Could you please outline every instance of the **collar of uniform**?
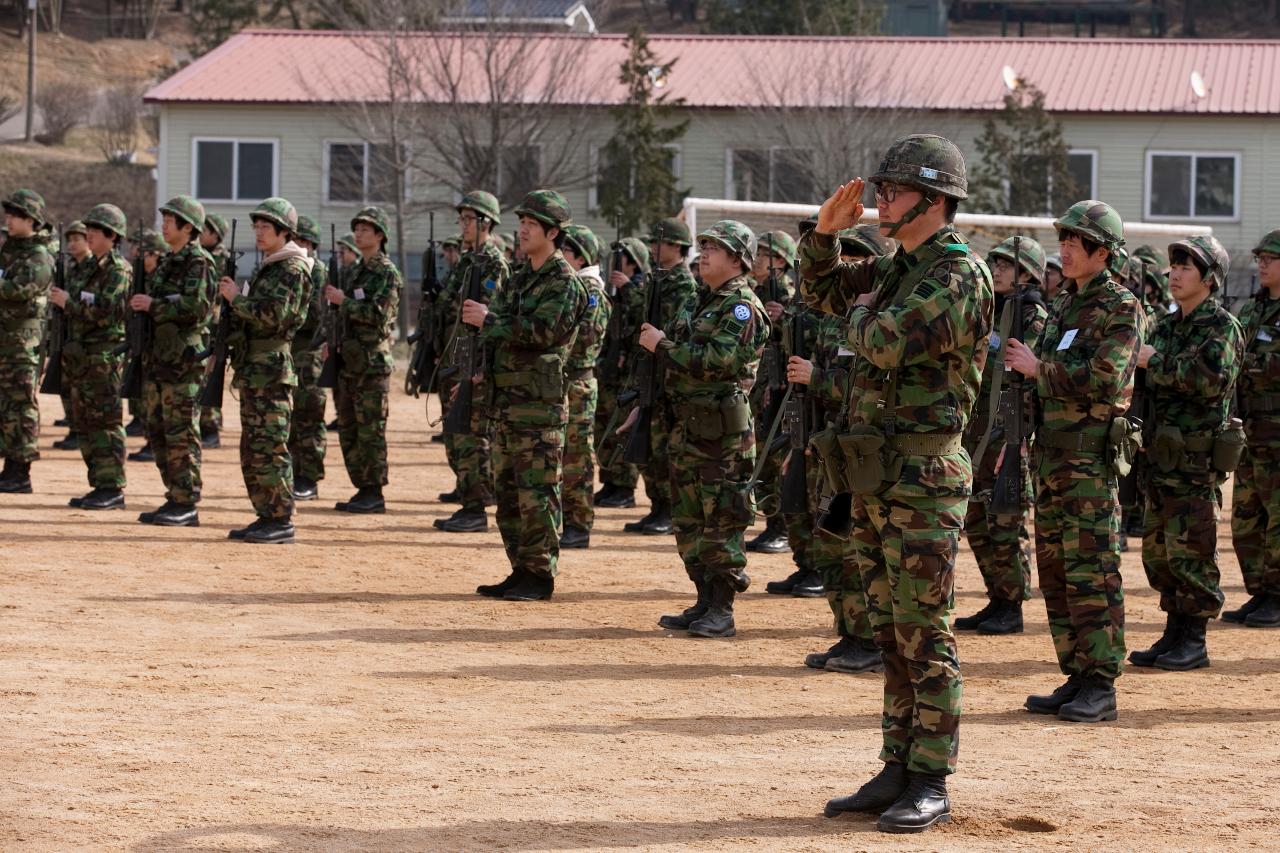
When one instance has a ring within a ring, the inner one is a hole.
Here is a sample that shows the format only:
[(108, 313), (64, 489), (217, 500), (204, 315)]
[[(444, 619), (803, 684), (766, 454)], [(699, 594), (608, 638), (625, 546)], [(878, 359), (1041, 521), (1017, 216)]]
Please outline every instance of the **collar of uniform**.
[(904, 272), (909, 271), (924, 260), (927, 255), (933, 255), (935, 246), (940, 243), (947, 244), (965, 242), (955, 230), (954, 226), (950, 222), (941, 228), (918, 246), (915, 250), (907, 253), (900, 244), (894, 256), (894, 263)]
[(1200, 324), (1210, 320), (1217, 313), (1219, 302), (1215, 295), (1211, 293), (1188, 315), (1184, 317), (1180, 305), (1176, 310), (1174, 317), (1179, 322), (1186, 320), (1193, 324)]
[(1081, 287), (1076, 280), (1072, 279), (1069, 285), (1070, 289), (1078, 295), (1086, 295), (1101, 288), (1104, 283), (1108, 282), (1111, 278), (1110, 272), (1104, 268)]

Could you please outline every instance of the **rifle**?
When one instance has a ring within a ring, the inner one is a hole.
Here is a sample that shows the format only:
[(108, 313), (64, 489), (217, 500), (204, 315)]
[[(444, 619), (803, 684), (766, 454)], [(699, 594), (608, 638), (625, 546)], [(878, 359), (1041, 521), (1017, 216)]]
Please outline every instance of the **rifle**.
[[(457, 370), (457, 392), (442, 423), (442, 432), (447, 435), (471, 435), (475, 378), (481, 367), (479, 330), (466, 324), (463, 335), (454, 335), (454, 364)], [(481, 237), (477, 229), (477, 238), (473, 247), (470, 279), (459, 303), (459, 319), (463, 302), (467, 300), (478, 301), (482, 300), (482, 265), (484, 260)]]
[(436, 343), (431, 334), (434, 324), (435, 306), (441, 291), (441, 284), (438, 278), (436, 263), (436, 242), (434, 238), (434, 211), (429, 216), (429, 244), (423, 255), (422, 299), (416, 331), (408, 337), (408, 342), (414, 346), (405, 380), (405, 393), (418, 398), (421, 392), (430, 393), (433, 389), (436, 366), (435, 348)]
[[(45, 350), (47, 358), (45, 374), (38, 393), (47, 394), (62, 394), (63, 387), (61, 355), (68, 336), (68, 319), (64, 310), (53, 304), (46, 331)], [(54, 285), (60, 289), (65, 290), (65, 251), (61, 241), (55, 258), (54, 277)], [(62, 234), (62, 227), (59, 223), (58, 234)]]
[(606, 293), (613, 306), (606, 332), (606, 342), (602, 352), (601, 361), (600, 378), (607, 383), (615, 383), (621, 374), (619, 364), (622, 354), (622, 316), (624, 312), (618, 302), (618, 292), (616, 287), (610, 283), (611, 273), (619, 268), (623, 252), (621, 240), (621, 216), (615, 218), (616, 234), (609, 269), (604, 276), (606, 284)]
[[(212, 356), (199, 399), (200, 405), (206, 407), (221, 408), (223, 401), (228, 353), (228, 342), (233, 318), (230, 303), (226, 302), (221, 309), (211, 348), (202, 357)], [(226, 263), (223, 272), (224, 276), (235, 280), (237, 275), (237, 254), (235, 248), (236, 220), (233, 219)]]
[[(989, 507), (991, 514), (1020, 516), (1024, 512), (1025, 498), (1023, 475), (1023, 457), (1029, 419), (1025, 410), (1025, 380), (1022, 374), (1005, 365), (1003, 369), (1006, 375), (1000, 402), (1005, 445), (1000, 466), (992, 492)], [(1021, 237), (1014, 236), (1014, 284), (1012, 314), (1009, 338), (1023, 342), (1025, 335), (1024, 306), (1026, 284), (1020, 283)], [(982, 465), (981, 459), (975, 461), (975, 465)]]
[[(785, 379), (785, 369), (786, 357), (783, 351), (780, 325), (772, 327), (762, 358), (767, 384), (764, 403), (765, 423), (771, 423), (776, 416), (787, 386)], [(777, 270), (771, 266), (767, 280), (766, 287), (767, 301), (778, 303), (779, 297)], [(773, 448), (761, 448), (767, 452), (771, 452)]]
[[(658, 369), (656, 354), (650, 352), (637, 344), (635, 369), (638, 415), (628, 434), (623, 454), (624, 462), (642, 465), (649, 464), (651, 456), (652, 417), (655, 403), (659, 394), (661, 375)], [(646, 303), (646, 323), (660, 328), (662, 324), (660, 291), (663, 272), (660, 265), (661, 245), (664, 235), (660, 225), (654, 241), (659, 245), (659, 253), (654, 257)]]
[[(812, 422), (807, 384), (791, 383), (784, 408), (784, 426), (789, 439), (790, 455), (788, 467), (781, 486), (781, 512), (785, 514), (796, 514), (807, 513), (809, 509), (807, 462), (805, 454)], [(806, 328), (805, 309), (797, 309), (792, 319), (792, 344), (793, 354), (804, 359), (811, 359), (805, 334)]]
[[(339, 307), (333, 303), (329, 303), (328, 318), (323, 322), (327, 323), (326, 357), (316, 387), (332, 389), (336, 387), (338, 374), (341, 367), (341, 356), (340, 347), (343, 334), (340, 326)], [(342, 273), (340, 269), (336, 238), (336, 227), (331, 223), (331, 246), (330, 261), (327, 271), (327, 285), (342, 289)]]
[[(130, 311), (126, 323), (126, 342), (115, 354), (128, 353), (129, 359), (123, 374), (120, 395), (121, 399), (140, 399), (142, 394), (143, 374), (143, 354), (150, 342), (153, 332), (153, 324), (150, 315), (144, 312)], [(147, 294), (144, 252), (142, 245), (142, 231), (140, 227), (133, 242), (136, 247), (130, 296)]]

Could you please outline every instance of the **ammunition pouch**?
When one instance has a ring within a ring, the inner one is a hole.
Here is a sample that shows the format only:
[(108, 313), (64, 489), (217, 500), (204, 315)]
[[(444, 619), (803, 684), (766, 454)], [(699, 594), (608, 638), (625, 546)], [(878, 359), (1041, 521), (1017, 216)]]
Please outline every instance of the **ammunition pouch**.
[(1226, 428), (1216, 434), (1213, 438), (1211, 452), (1211, 462), (1213, 469), (1221, 474), (1230, 474), (1238, 468), (1244, 450), (1247, 445), (1247, 439), (1241, 420), (1233, 417)]
[(1106, 445), (1108, 465), (1118, 478), (1122, 478), (1128, 475), (1132, 468), (1138, 452), (1142, 446), (1141, 421), (1123, 416), (1113, 418), (1108, 428)]
[(812, 434), (809, 440), (809, 446), (812, 447), (823, 467), (827, 493), (837, 495), (850, 493), (850, 489), (844, 457), (838, 438), (838, 433), (832, 426)]
[(183, 329), (173, 323), (157, 323), (154, 327), (151, 345), (151, 354), (158, 366), (171, 373), (180, 373), (187, 369), (193, 357), (201, 348), (201, 336), (198, 329)]
[(535, 376), (535, 385), (539, 398), (544, 402), (563, 405), (567, 393), (563, 359), (557, 353), (548, 353), (539, 356), (536, 360), (534, 372)]
[(1148, 451), (1149, 457), (1158, 470), (1165, 473), (1171, 473), (1179, 469), (1183, 464), (1186, 450), (1186, 443), (1179, 428), (1171, 425), (1162, 425), (1157, 427), (1152, 443)]
[(748, 400), (740, 391), (731, 396), (720, 399), (702, 397), (691, 398), (680, 402), (676, 409), (678, 417), (691, 437), (697, 440), (713, 441), (728, 435), (739, 435), (751, 429), (751, 415)]
[(867, 424), (852, 425), (847, 432), (838, 436), (838, 442), (844, 457), (847, 478), (852, 493), (863, 495), (878, 495), (900, 480), (904, 458), (891, 443), (887, 441), (884, 432), (878, 428)]

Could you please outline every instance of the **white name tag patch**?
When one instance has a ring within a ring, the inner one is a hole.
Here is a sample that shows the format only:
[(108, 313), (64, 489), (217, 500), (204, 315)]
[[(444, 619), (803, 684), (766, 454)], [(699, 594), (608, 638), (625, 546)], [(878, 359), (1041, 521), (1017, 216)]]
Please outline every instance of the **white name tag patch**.
[(80, 299), (83, 304), (87, 306), (93, 306), (95, 303), (95, 294), (90, 292), (80, 292)]
[(1057, 347), (1057, 351), (1063, 351), (1068, 349), (1075, 339), (1078, 333), (1079, 329), (1071, 329), (1064, 334)]
[(363, 288), (356, 288), (352, 296), (357, 300), (364, 300), (365, 294)]
[(1271, 342), (1275, 339), (1273, 337), (1267, 330), (1263, 329), (1258, 332), (1257, 336), (1257, 340), (1264, 342)]
[(852, 357), (856, 355), (854, 352), (842, 345), (843, 346), (839, 346), (837, 353), (837, 357)]

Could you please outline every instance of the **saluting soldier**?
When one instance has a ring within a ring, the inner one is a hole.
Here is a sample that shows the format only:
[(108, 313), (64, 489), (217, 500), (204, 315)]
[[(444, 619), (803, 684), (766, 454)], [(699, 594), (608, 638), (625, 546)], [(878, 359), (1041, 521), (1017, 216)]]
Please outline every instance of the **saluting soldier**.
[[(85, 223), (81, 220), (74, 220), (63, 230), (63, 242), (67, 257), (64, 284), (68, 285), (79, 278), (87, 275), (97, 263), (88, 245)], [(69, 428), (68, 434), (62, 439), (54, 441), (52, 445), (54, 449), (73, 450), (80, 448), (81, 440), (72, 418), (71, 388), (64, 380), (60, 395), (66, 424)], [(55, 426), (60, 424), (55, 420)]]
[[(223, 242), (228, 232), (228, 223), (224, 217), (215, 213), (207, 213), (205, 224), (200, 236), (200, 245), (212, 258), (214, 272), (221, 277), (226, 268), (229, 251)], [(222, 426), (221, 408), (200, 406), (200, 425), (201, 441), (203, 449), (212, 449), (220, 447), (220, 433)], [(212, 324), (216, 324), (221, 308), (221, 300), (214, 299)]]
[(72, 422), (80, 437), (80, 450), (88, 470), (89, 494), (69, 500), (70, 507), (92, 510), (116, 509), (125, 507), (125, 440), (120, 397), (124, 360), (125, 306), (132, 280), (132, 269), (118, 251), (119, 241), (127, 231), (126, 216), (117, 206), (103, 203), (92, 208), (84, 219), (85, 236), (92, 263), (78, 265), (74, 275), (68, 277), (66, 290), (53, 287), (50, 299), (66, 313), (69, 334), (63, 349), (63, 381), (71, 395)]
[(388, 482), (386, 433), (389, 404), (389, 384), (394, 362), (391, 350), (402, 286), (402, 276), (385, 252), (388, 230), (385, 212), (374, 205), (360, 210), (351, 221), (354, 242), (361, 256), (349, 274), (343, 276), (341, 289), (327, 284), (324, 293), (327, 301), (338, 306), (338, 321), (343, 332), (340, 343), (341, 365), (335, 395), (340, 446), (348, 476), (358, 492), (348, 501), (337, 502), (335, 510), (358, 514), (385, 513), (385, 504), (382, 489)]
[(520, 245), (527, 258), (511, 281), (490, 306), (470, 298), (462, 303), (462, 322), (480, 329), (487, 354), (489, 393), (495, 422), (493, 451), (498, 524), (512, 571), (499, 584), (479, 586), (476, 593), (516, 601), (545, 600), (553, 595), (558, 566), (559, 530), (562, 519), (561, 484), (565, 429), (568, 421), (565, 371), (575, 337), (589, 304), (589, 292), (560, 252), (571, 217), (567, 201), (554, 190), (534, 190), (517, 207)]
[(314, 500), (318, 495), (318, 484), (325, 476), (324, 462), (327, 446), (327, 433), (324, 420), (327, 394), (318, 384), (324, 361), (324, 351), (317, 340), (324, 313), (323, 291), (328, 282), (328, 268), (317, 256), (321, 239), (318, 225), (311, 217), (298, 215), (294, 243), (305, 251), (310, 263), (308, 292), (313, 296), (301, 306), (303, 317), (301, 325), (293, 331), (291, 349), (295, 378), (288, 445), (293, 467), (293, 495), (295, 500), (303, 501)]

